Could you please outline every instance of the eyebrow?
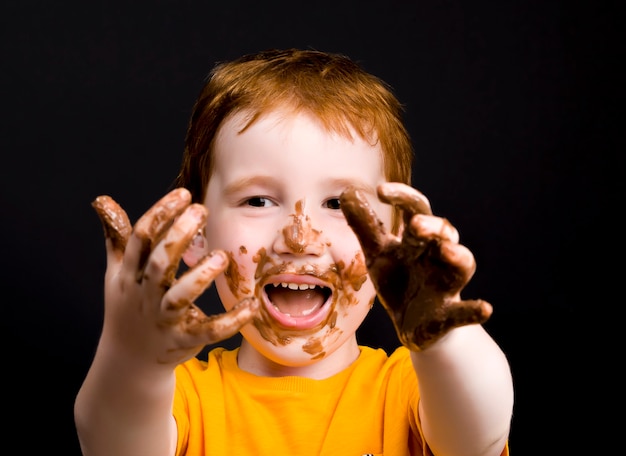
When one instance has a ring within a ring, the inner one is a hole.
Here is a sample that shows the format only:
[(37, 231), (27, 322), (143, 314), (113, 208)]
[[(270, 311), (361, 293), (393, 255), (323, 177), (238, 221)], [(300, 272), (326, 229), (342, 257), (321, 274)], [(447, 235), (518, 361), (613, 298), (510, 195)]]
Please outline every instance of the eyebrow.
[(236, 193), (250, 186), (259, 185), (268, 186), (278, 186), (278, 179), (272, 176), (268, 175), (256, 175), (258, 176), (247, 177), (239, 179), (227, 185), (224, 189), (223, 194), (228, 195)]
[(376, 188), (373, 187), (360, 180), (350, 179), (346, 179), (340, 178), (342, 179), (331, 179), (329, 184), (338, 187), (344, 187), (342, 188), (353, 187), (362, 192), (373, 195), (377, 194)]
[[(279, 179), (270, 175), (256, 175), (258, 176), (245, 177), (237, 180), (227, 185), (223, 191), (223, 195), (226, 196), (234, 194), (250, 186), (262, 186), (279, 187)], [(340, 178), (336, 179), (330, 178), (327, 183), (329, 187), (339, 188), (346, 188), (351, 186), (364, 193), (375, 196), (377, 193), (376, 188), (369, 185), (359, 179), (345, 178)]]

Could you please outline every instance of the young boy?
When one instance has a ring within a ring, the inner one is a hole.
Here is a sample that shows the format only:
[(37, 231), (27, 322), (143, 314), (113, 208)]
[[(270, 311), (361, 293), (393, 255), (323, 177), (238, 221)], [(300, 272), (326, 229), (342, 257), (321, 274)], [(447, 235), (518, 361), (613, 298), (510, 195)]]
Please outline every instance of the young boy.
[[(75, 401), (75, 421), (84, 455), (365, 455), (507, 455), (513, 393), (510, 369), (503, 353), (481, 325), (491, 315), (491, 306), (483, 301), (461, 301), (460, 293), (476, 269), (472, 253), (459, 243), (458, 231), (446, 220), (432, 215), (427, 198), (410, 186), (412, 148), (401, 118), (401, 106), (387, 86), (344, 56), (313, 51), (289, 50), (258, 53), (215, 66), (194, 107), (188, 130), (182, 168), (174, 188), (132, 226), (124, 210), (106, 195), (93, 201), (105, 230), (107, 258), (104, 326), (93, 362)], [(359, 345), (355, 333), (379, 294), (403, 345), (392, 353)], [(206, 316), (193, 302), (214, 282), (226, 313)], [(205, 346), (228, 338), (238, 331), (244, 336), (240, 347), (232, 350), (212, 349), (206, 362), (195, 357)], [(178, 275), (181, 258), (189, 269)]]

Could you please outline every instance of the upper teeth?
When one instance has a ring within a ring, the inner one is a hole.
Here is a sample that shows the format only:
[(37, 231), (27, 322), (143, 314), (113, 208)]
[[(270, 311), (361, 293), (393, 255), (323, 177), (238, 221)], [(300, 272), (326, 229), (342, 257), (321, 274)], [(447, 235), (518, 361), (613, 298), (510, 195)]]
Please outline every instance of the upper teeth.
[(283, 282), (279, 284), (273, 284), (275, 288), (276, 287), (281, 286), (284, 288), (288, 288), (294, 290), (302, 290), (313, 289), (317, 286), (313, 284), (303, 284), (289, 283)]

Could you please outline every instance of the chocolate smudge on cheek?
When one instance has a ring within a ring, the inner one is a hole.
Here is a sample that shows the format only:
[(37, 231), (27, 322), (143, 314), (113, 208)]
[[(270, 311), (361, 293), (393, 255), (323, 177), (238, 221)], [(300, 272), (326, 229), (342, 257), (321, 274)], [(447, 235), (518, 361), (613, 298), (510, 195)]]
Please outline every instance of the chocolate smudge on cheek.
[(223, 272), (231, 293), (238, 299), (240, 299), (250, 294), (250, 289), (245, 284), (245, 278), (240, 272), (238, 263), (236, 261), (232, 252), (226, 252), (229, 259), (229, 263), (227, 269)]
[(261, 278), (263, 274), (263, 270), (265, 270), (268, 264), (273, 264), (266, 252), (266, 248), (261, 248), (257, 253), (252, 259), (257, 265), (255, 272), (255, 280), (257, 281)]
[(349, 284), (353, 290), (358, 291), (367, 280), (367, 269), (363, 255), (359, 251), (348, 267), (342, 268), (341, 273), (342, 282)]
[(344, 310), (347, 315), (349, 307), (357, 305), (359, 301), (356, 294), (368, 279), (368, 273), (364, 258), (361, 252), (357, 252), (354, 258), (347, 267), (342, 261), (337, 264), (340, 278), (340, 284), (337, 288), (338, 292), (338, 307)]

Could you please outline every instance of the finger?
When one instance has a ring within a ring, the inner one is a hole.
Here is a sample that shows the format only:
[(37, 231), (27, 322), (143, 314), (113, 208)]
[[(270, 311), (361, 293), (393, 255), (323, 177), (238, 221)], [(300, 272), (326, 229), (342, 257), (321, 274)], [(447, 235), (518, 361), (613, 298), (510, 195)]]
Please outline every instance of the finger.
[(243, 326), (252, 321), (257, 314), (260, 305), (258, 300), (252, 297), (243, 300), (227, 312), (220, 314), (208, 316), (202, 314), (202, 317), (196, 321), (192, 321), (187, 331), (189, 335), (195, 337), (198, 343), (206, 345), (218, 342), (231, 337), (237, 333)]
[(153, 248), (157, 243), (165, 231), (179, 214), (190, 204), (191, 198), (189, 191), (183, 188), (178, 188), (167, 194), (151, 207), (136, 223), (132, 234), (128, 242), (125, 267), (134, 272), (138, 282), (142, 279), (144, 267)]
[(448, 320), (450, 327), (456, 327), (476, 323), (481, 324), (487, 321), (490, 317), (493, 311), (491, 304), (483, 300), (477, 299), (479, 300), (468, 300), (456, 302), (450, 309)]
[(468, 300), (450, 303), (446, 312), (420, 326), (415, 327), (411, 326), (404, 328), (400, 335), (406, 345), (417, 350), (425, 350), (451, 330), (454, 328), (474, 324), (481, 324), (487, 321), (492, 313), (492, 307), (488, 302), (481, 300)]
[(159, 285), (160, 290), (169, 289), (173, 283), (177, 274), (182, 256), (189, 245), (192, 239), (201, 227), (205, 224), (208, 212), (205, 206), (198, 204), (192, 204), (185, 209), (184, 212), (177, 217), (170, 228), (165, 233), (163, 238), (155, 247), (149, 259), (141, 276), (141, 281), (154, 283)]
[(387, 182), (378, 186), (377, 190), (379, 199), (383, 202), (400, 207), (404, 212), (405, 225), (408, 224), (412, 216), (416, 214), (424, 214), (431, 215), (432, 213), (429, 200), (422, 193), (410, 186), (402, 183), (392, 182)]
[(469, 249), (462, 245), (447, 241), (441, 241), (435, 251), (431, 250), (433, 256), (438, 256), (438, 263), (445, 264), (444, 272), (439, 279), (439, 289), (446, 290), (451, 293), (458, 293), (468, 284), (476, 269), (476, 264), (474, 256)]
[(166, 293), (163, 298), (164, 314), (164, 319), (172, 321), (178, 319), (180, 312), (191, 306), (194, 301), (208, 288), (218, 275), (224, 271), (228, 265), (228, 256), (222, 251), (214, 251), (204, 257), (192, 268), (186, 271)]
[(126, 212), (108, 195), (100, 195), (91, 204), (99, 217), (103, 227), (105, 238), (111, 240), (112, 249), (120, 257), (124, 252), (132, 231), (132, 227)]
[(417, 214), (412, 217), (410, 223), (411, 230), (416, 237), (429, 239), (434, 238), (450, 241), (455, 243), (459, 243), (459, 235), (458, 231), (447, 219), (429, 215)]
[(476, 264), (474, 256), (470, 250), (464, 245), (448, 241), (441, 241), (440, 246), (441, 258), (447, 263), (455, 266), (459, 269), (466, 270), (468, 275), (472, 274), (475, 270)]
[(356, 188), (350, 187), (340, 194), (340, 205), (348, 223), (358, 238), (362, 247), (366, 257), (377, 256), (382, 250), (384, 245), (385, 235), (384, 225), (373, 210), (364, 196)]
[(137, 236), (144, 238), (148, 238), (153, 241), (157, 241), (159, 237), (171, 223), (175, 217), (181, 213), (191, 202), (191, 195), (189, 191), (183, 188), (177, 188), (164, 196), (147, 211), (135, 224), (134, 231)]

